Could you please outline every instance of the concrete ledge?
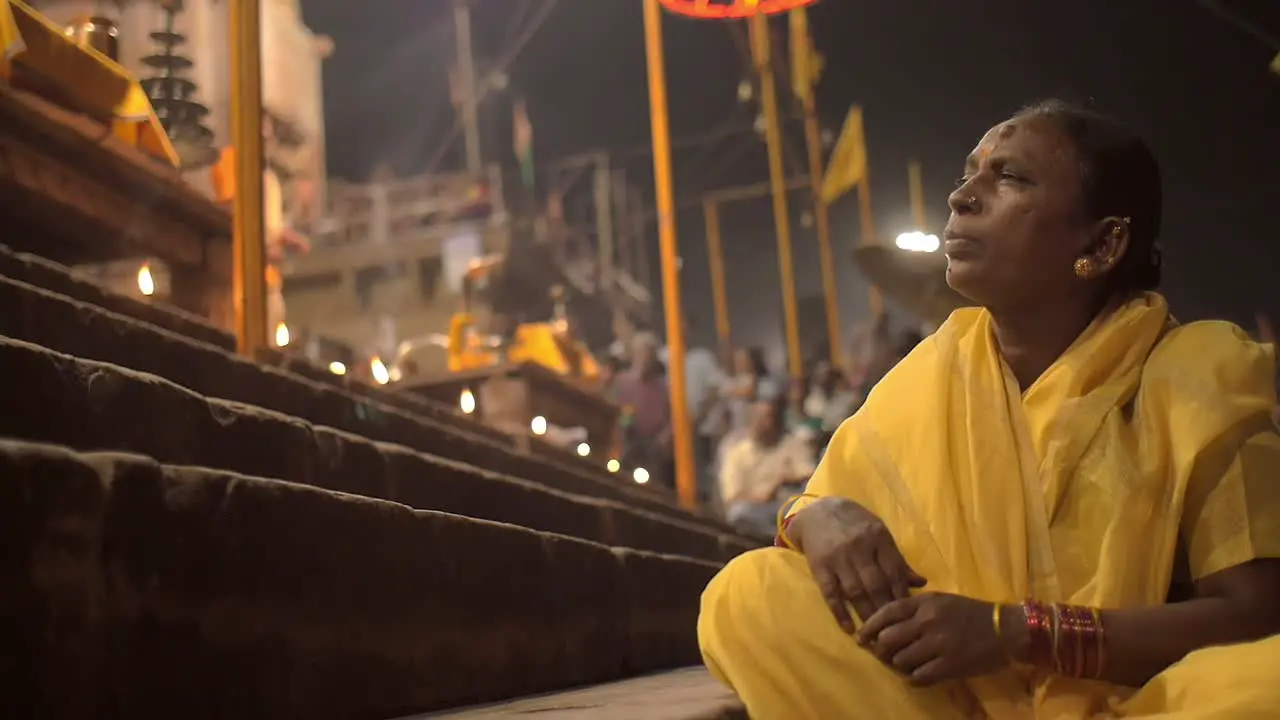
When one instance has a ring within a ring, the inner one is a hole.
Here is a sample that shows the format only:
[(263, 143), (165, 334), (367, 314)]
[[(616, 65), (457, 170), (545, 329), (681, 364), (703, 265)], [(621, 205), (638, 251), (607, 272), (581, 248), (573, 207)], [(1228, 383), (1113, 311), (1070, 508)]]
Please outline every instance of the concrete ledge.
[(500, 720), (504, 718), (524, 718), (533, 714), (541, 720), (708, 720), (748, 720), (745, 710), (730, 691), (713, 679), (705, 669), (696, 666), (587, 688), (583, 688), (459, 711), (451, 711), (403, 720), (429, 720), (433, 718), (456, 720)]
[(722, 561), (737, 554), (745, 541), (685, 519), (632, 507), (620, 501), (572, 495), (532, 482), (487, 471), (392, 444), (372, 442), (362, 437), (245, 404), (205, 398), (165, 380), (104, 363), (78, 359), (18, 341), (0, 338), (0, 367), (22, 382), (0, 383), (0, 435), (62, 445), (85, 451), (108, 449), (139, 453), (172, 465), (194, 465), (401, 502), (417, 508), (439, 510), (583, 538), (599, 543)]
[(0, 440), (0, 633), (0, 671), (7, 679), (5, 705), (12, 717), (351, 718), (388, 718), (542, 692), (697, 662), (693, 633), (699, 593), (718, 566), (680, 557), (617, 551), (581, 540), (272, 481), (201, 469), (164, 466), (144, 457), (114, 453), (80, 454), (54, 447)]
[[(363, 388), (367, 398), (354, 397), (350, 387), (314, 382), (279, 370), (252, 363), (219, 348), (17, 281), (0, 278), (0, 307), (13, 308), (13, 312), (0, 314), (0, 335), (16, 338), (78, 357), (103, 361), (163, 377), (206, 396), (248, 403), (362, 436), (402, 445), (507, 475), (528, 479), (573, 494), (611, 499), (676, 519), (696, 522), (732, 537), (732, 530), (716, 519), (690, 515), (651, 493), (607, 473), (591, 474), (575, 467), (516, 452), (508, 437), (455, 414), (421, 415), (386, 403), (398, 395), (382, 388)], [(736, 539), (729, 543), (740, 552), (753, 546), (749, 541)], [(398, 401), (416, 408), (425, 401), (399, 397)]]

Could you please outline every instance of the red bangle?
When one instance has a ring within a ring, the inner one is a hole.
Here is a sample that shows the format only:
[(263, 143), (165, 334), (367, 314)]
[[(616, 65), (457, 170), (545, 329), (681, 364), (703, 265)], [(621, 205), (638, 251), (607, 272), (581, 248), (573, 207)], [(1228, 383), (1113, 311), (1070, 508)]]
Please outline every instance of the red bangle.
[(789, 516), (784, 518), (780, 527), (779, 532), (774, 539), (774, 546), (786, 549), (790, 549), (791, 547), (783, 537), (783, 535), (787, 530), (794, 516)]

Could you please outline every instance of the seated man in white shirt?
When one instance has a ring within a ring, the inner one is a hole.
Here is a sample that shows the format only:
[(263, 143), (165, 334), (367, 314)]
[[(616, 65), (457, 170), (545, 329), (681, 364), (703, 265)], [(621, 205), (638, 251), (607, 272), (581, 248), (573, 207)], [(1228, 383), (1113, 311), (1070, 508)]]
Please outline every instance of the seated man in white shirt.
[(776, 514), (782, 501), (781, 492), (787, 486), (802, 486), (816, 468), (816, 455), (808, 437), (786, 432), (785, 419), (786, 397), (775, 397), (756, 402), (752, 408), (750, 434), (730, 448), (725, 456), (720, 475), (721, 491), (727, 520), (742, 533), (752, 536), (771, 537), (775, 531)]

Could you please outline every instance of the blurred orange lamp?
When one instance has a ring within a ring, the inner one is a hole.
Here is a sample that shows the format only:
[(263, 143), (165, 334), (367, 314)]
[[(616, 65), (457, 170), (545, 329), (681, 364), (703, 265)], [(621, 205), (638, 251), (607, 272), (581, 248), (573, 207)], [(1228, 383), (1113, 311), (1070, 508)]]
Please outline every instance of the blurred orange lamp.
[(660, 0), (661, 4), (670, 12), (689, 17), (703, 19), (739, 19), (748, 18), (759, 14), (768, 15), (779, 14), (814, 4), (818, 0)]

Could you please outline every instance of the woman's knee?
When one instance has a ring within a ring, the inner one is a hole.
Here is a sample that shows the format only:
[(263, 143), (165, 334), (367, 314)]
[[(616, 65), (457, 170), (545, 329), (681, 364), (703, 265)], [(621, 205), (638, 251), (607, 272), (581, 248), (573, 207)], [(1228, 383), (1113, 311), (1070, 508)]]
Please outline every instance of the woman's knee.
[(762, 548), (739, 555), (724, 566), (710, 582), (702, 594), (697, 636), (705, 659), (713, 669), (723, 660), (742, 655), (751, 655), (761, 650), (761, 645), (772, 645), (779, 635), (776, 614), (787, 602), (784, 596), (796, 586), (797, 577), (791, 567), (799, 556), (792, 551), (779, 548)]

